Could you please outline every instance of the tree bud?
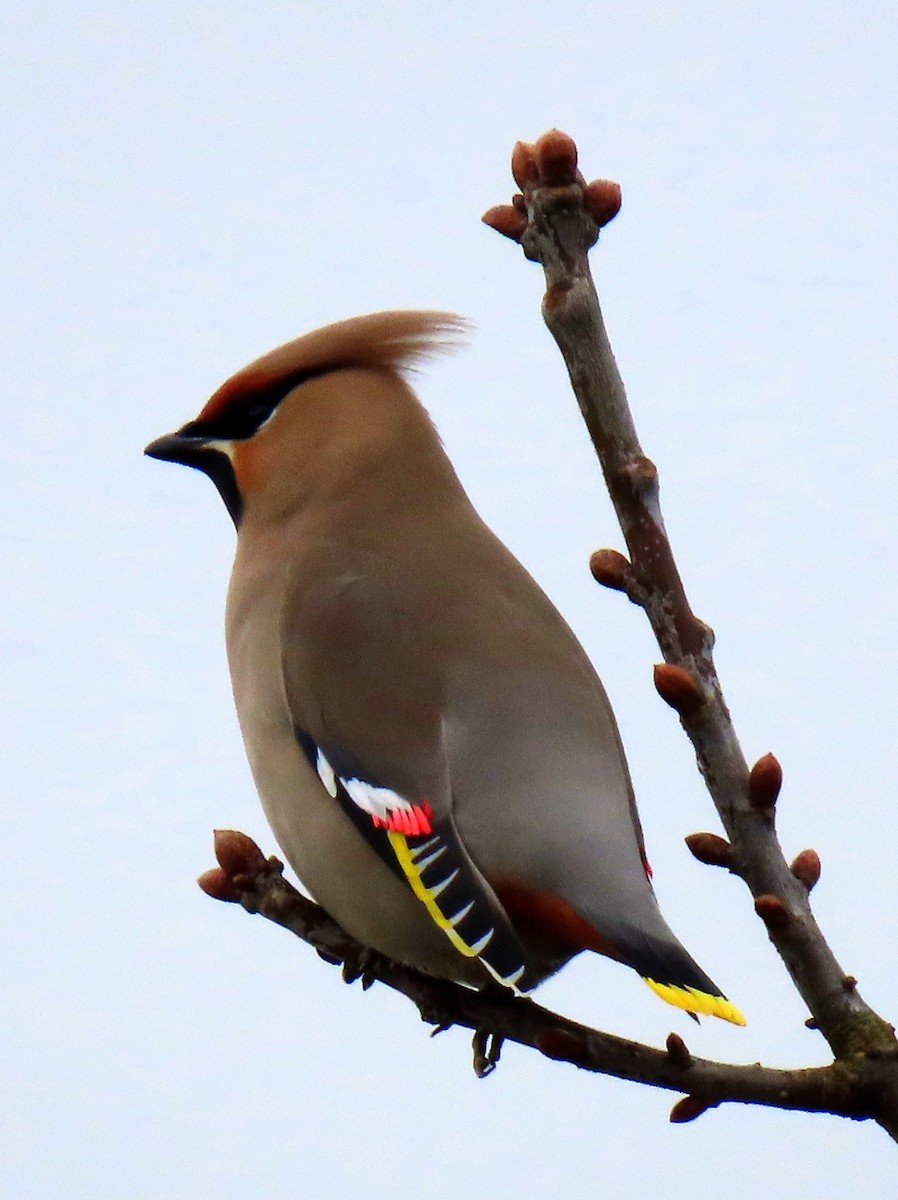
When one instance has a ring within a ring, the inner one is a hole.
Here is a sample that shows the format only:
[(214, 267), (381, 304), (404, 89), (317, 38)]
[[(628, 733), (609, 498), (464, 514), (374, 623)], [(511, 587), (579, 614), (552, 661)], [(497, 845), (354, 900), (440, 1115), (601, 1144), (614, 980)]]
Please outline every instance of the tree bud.
[(697, 860), (705, 864), (728, 868), (732, 865), (733, 854), (732, 847), (728, 841), (714, 833), (706, 832), (690, 834), (684, 840), (690, 851)]
[(682, 715), (694, 713), (705, 704), (705, 698), (699, 683), (691, 673), (684, 668), (670, 664), (665, 663), (654, 665), (654, 681), (656, 689), (663, 700)]
[(522, 191), (537, 181), (539, 173), (533, 145), (519, 140), (513, 149), (511, 161), (511, 169), (514, 180)]
[(779, 931), (785, 928), (789, 922), (789, 914), (781, 899), (772, 895), (763, 895), (756, 898), (754, 904), (756, 913), (760, 916), (769, 930), (774, 931)]
[(622, 554), (612, 549), (598, 549), (590, 556), (589, 567), (594, 579), (604, 586), (615, 590), (626, 591), (628, 577), (631, 567), (629, 560)]
[(572, 184), (575, 180), (577, 167), (577, 150), (575, 142), (568, 134), (556, 129), (551, 129), (538, 139), (533, 148), (542, 184), (549, 186), (564, 186)]
[(253, 875), (266, 865), (266, 860), (262, 852), (253, 840), (243, 833), (233, 830), (215, 830), (214, 835), (214, 852), (219, 863), (230, 878), (239, 875)]
[(583, 193), (584, 205), (600, 227), (604, 226), (612, 220), (620, 210), (622, 201), (620, 184), (605, 180), (595, 180), (586, 185)]
[(677, 1102), (671, 1110), (669, 1117), (670, 1123), (684, 1123), (694, 1120), (705, 1112), (712, 1105), (693, 1096), (686, 1096)]
[(525, 213), (521, 213), (517, 208), (511, 205), (501, 205), (490, 208), (482, 217), (482, 222), (502, 235), (519, 242), (527, 226), (527, 218)]
[(774, 808), (782, 785), (782, 769), (779, 762), (772, 753), (768, 753), (758, 760), (751, 769), (749, 780), (749, 798), (752, 805), (757, 808), (766, 809)]
[(819, 880), (821, 872), (821, 864), (820, 857), (814, 849), (805, 849), (793, 861), (790, 866), (791, 873), (803, 883), (809, 892)]

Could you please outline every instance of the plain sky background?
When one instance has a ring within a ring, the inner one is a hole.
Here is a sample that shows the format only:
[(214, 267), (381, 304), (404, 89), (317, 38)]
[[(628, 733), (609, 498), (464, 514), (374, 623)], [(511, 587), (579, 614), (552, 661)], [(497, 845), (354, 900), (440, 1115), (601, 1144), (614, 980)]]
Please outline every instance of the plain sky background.
[(413, 1007), (380, 986), (364, 995), (277, 928), (201, 896), (193, 877), (212, 864), (212, 827), (239, 827), (273, 850), (246, 768), (229, 692), (221, 624), (234, 532), (212, 485), (196, 473), (142, 459), (144, 443), (189, 419), (224, 378), (258, 354), (325, 321), (387, 307), (454, 308), (478, 326), (468, 349), (427, 369), (418, 387), (476, 504), (572, 622), (607, 682), (628, 750), (662, 906), (682, 940), (748, 1016), (748, 1029), (688, 1021), (614, 963), (583, 957), (539, 993), (542, 1002), (613, 1032), (658, 1044), (675, 1028), (699, 1055), (798, 1067), (827, 1059), (738, 881), (692, 861), (682, 836), (718, 825), (676, 721), (650, 685), (656, 651), (641, 613), (588, 578), (588, 552), (621, 541), (559, 357), (540, 319), (541, 272), (478, 218), (511, 194), (510, 148), (556, 124), (577, 138), (584, 174), (620, 180), (625, 204), (592, 257), (605, 314), (646, 451), (659, 465), (666, 519), (696, 611), (716, 628), (723, 683), (749, 759), (773, 749), (786, 769), (779, 827), (787, 855), (813, 845), (824, 860), (815, 909), (839, 957), (883, 1015), (898, 1018), (895, 781), (896, 580), (895, 465), (898, 17), (893, 3), (352, 3), (2, 3), (0, 86), (3, 430), (2, 647), (3, 729), (0, 1193), (16, 1200), (344, 1197), (627, 1198), (894, 1197), (895, 1148), (873, 1125), (727, 1106), (684, 1128), (666, 1123), (674, 1095), (577, 1072), (511, 1046), (493, 1078), (476, 1081), (463, 1031), (430, 1040)]

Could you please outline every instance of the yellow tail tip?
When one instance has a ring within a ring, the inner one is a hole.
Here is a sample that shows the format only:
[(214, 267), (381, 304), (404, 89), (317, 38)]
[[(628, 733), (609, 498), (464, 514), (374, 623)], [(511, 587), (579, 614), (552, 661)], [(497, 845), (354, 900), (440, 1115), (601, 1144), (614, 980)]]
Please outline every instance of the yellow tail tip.
[(747, 1021), (735, 1005), (724, 997), (712, 995), (693, 988), (659, 983), (647, 977), (643, 977), (646, 984), (662, 999), (669, 1004), (695, 1014), (709, 1015), (718, 1017), (739, 1026), (745, 1026)]

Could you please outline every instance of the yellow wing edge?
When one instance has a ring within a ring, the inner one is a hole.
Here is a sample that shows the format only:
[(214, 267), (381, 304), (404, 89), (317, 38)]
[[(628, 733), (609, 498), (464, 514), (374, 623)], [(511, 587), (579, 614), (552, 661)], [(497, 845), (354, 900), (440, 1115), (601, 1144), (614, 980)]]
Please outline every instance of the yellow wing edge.
[(432, 920), (448, 937), (453, 946), (465, 957), (478, 957), (478, 949), (467, 944), (456, 931), (451, 920), (446, 917), (437, 904), (432, 894), (422, 880), (420, 871), (416, 866), (404, 835), (394, 831), (388, 831), (388, 839), (398, 861), (415, 895), (424, 905)]
[(643, 977), (644, 981), (654, 993), (669, 1004), (693, 1013), (718, 1017), (738, 1026), (746, 1026), (746, 1020), (737, 1007), (723, 996), (715, 996), (693, 988), (659, 983), (647, 977)]

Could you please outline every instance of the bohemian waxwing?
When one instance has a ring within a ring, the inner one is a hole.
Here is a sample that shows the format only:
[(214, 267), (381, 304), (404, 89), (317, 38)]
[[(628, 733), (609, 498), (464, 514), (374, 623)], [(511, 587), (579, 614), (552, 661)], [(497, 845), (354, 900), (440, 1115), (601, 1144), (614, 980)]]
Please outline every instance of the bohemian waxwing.
[(573, 633), (531, 577), (479, 519), (453, 470), (429, 418), (401, 372), (447, 345), (464, 324), (449, 314), (400, 311), (369, 315), (322, 328), (269, 353), (227, 380), (192, 422), (147, 446), (147, 455), (199, 468), (214, 481), (237, 527), (237, 550), (227, 603), (227, 645), (234, 696), (251, 769), (273, 834), (306, 888), (361, 943), (427, 972), (482, 987), (492, 979), (523, 992), (533, 987), (584, 948), (633, 967), (664, 1000), (694, 1013), (710, 1013), (741, 1025), (744, 1019), (682, 947), (662, 917), (652, 888), (642, 835), (619, 733), (602, 685)]

